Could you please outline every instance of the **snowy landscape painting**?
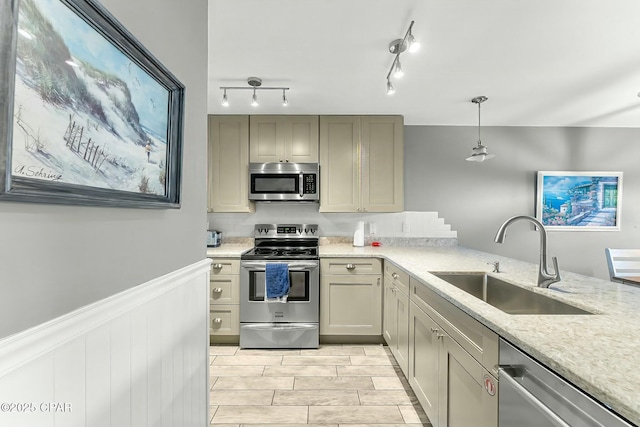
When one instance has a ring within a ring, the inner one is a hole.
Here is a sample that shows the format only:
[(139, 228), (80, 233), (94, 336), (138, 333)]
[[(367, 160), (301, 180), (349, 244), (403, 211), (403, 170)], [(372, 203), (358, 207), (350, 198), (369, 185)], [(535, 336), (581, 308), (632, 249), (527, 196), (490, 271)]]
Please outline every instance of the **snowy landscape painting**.
[[(61, 188), (65, 195), (88, 188), (89, 198), (126, 193), (123, 198), (133, 200), (140, 195), (149, 200), (166, 201), (175, 204), (179, 191), (179, 161), (182, 133), (183, 86), (172, 76), (98, 4), (88, 0), (20, 0), (16, 36), (11, 139), (7, 144), (8, 169), (12, 180), (36, 188)], [(122, 45), (112, 42), (109, 34), (129, 37), (125, 52)], [(100, 20), (86, 22), (74, 7), (90, 12)], [(116, 27), (98, 30), (96, 25), (106, 22)]]
[(547, 229), (556, 230), (593, 231), (616, 231), (620, 229), (620, 218), (622, 194), (622, 172), (559, 172), (539, 171), (538, 175), (537, 190), (537, 217)]

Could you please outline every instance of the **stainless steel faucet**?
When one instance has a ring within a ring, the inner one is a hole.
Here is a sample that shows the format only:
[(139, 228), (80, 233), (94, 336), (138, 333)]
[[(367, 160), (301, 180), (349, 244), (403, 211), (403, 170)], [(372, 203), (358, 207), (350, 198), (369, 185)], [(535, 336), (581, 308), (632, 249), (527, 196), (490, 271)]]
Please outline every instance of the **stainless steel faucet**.
[(561, 280), (557, 259), (556, 257), (552, 257), (555, 272), (550, 274), (547, 268), (547, 233), (545, 228), (541, 222), (532, 217), (524, 215), (510, 217), (502, 224), (497, 233), (495, 239), (495, 243), (503, 243), (508, 226), (514, 222), (520, 220), (526, 220), (534, 224), (538, 229), (540, 233), (540, 261), (538, 275), (538, 287), (548, 288), (550, 284), (557, 282)]

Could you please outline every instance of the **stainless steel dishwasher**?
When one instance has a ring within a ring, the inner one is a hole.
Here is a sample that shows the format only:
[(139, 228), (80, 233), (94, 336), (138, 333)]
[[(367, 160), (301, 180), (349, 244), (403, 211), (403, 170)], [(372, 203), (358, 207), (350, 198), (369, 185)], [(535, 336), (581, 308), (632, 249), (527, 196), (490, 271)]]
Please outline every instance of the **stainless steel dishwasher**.
[(611, 427), (629, 427), (634, 425), (624, 420), (601, 404), (503, 339), (499, 341), (499, 382), (500, 386), (499, 397), (499, 427), (505, 427)]

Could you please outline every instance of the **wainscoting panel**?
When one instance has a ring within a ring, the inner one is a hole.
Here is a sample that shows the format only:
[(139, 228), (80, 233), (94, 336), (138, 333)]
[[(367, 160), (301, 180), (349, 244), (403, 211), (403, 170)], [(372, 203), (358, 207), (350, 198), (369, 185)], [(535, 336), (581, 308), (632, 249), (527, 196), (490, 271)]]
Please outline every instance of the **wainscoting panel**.
[(200, 427), (208, 424), (208, 378), (209, 304), (208, 295), (210, 263), (207, 259), (138, 286), (23, 332), (0, 340), (0, 424), (15, 427), (29, 426), (48, 427), (134, 427), (151, 426)]

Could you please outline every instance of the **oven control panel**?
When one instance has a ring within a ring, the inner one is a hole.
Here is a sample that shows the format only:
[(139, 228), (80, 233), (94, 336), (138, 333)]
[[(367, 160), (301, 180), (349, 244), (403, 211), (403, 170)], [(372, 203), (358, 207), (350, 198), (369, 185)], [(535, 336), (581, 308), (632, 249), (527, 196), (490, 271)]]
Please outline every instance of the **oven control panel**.
[(261, 237), (290, 238), (295, 237), (318, 237), (318, 224), (256, 224), (254, 228), (254, 237)]

